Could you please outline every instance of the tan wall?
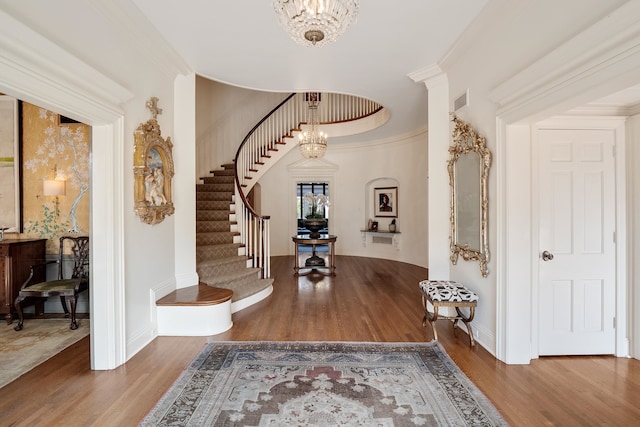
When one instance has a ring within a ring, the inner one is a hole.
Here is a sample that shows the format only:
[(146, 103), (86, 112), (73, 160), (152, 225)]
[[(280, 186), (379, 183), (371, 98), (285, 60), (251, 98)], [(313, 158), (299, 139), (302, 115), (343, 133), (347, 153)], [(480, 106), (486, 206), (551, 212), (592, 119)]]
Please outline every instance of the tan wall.
[[(83, 124), (60, 124), (60, 116), (48, 110), (23, 102), (22, 107), (22, 121), (23, 213), (24, 232), (21, 237), (47, 238), (47, 253), (57, 253), (58, 238), (63, 235), (75, 234), (86, 235), (89, 231), (89, 176), (90, 126)], [(66, 195), (58, 197), (58, 214), (56, 214), (55, 196), (43, 196), (43, 179), (53, 179), (57, 168), (58, 179), (64, 179), (66, 183)], [(72, 214), (74, 208), (75, 222)]]

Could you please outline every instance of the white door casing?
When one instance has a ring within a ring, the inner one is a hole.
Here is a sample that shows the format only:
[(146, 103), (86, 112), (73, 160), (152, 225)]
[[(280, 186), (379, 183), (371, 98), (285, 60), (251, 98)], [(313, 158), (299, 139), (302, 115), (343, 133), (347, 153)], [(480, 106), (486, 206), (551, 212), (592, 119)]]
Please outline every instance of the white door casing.
[[(538, 133), (539, 154), (539, 265), (538, 313), (539, 355), (600, 354), (614, 354), (616, 347), (614, 320), (615, 316), (616, 293), (615, 222), (616, 214), (614, 146), (615, 135), (613, 130), (550, 130), (540, 129)], [(543, 257), (544, 250), (554, 258)]]

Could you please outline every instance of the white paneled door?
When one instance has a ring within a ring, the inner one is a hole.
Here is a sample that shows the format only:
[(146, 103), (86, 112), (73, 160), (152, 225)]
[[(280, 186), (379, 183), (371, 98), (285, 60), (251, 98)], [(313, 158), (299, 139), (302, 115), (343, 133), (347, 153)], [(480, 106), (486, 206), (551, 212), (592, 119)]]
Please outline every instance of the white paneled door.
[(538, 294), (539, 312), (539, 355), (614, 354), (615, 348), (615, 196), (614, 132), (607, 130), (539, 130), (540, 213), (539, 282)]

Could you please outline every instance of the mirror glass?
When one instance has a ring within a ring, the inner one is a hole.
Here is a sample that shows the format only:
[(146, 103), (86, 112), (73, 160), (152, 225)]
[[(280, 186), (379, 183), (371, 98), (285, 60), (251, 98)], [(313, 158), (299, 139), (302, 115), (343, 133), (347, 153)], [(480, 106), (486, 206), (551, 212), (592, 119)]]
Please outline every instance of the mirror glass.
[(488, 198), (487, 194), (489, 169), (491, 162), (491, 154), (487, 148), (485, 139), (479, 136), (469, 124), (452, 115), (454, 124), (453, 139), (452, 144), (449, 149), (450, 157), (448, 164), (448, 169), (450, 181), (451, 199), (450, 220), (451, 225), (450, 244), (451, 253), (450, 258), (453, 264), (457, 263), (459, 256), (468, 261), (479, 261), (481, 273), (484, 278), (488, 275), (487, 265), (489, 260), (488, 233)]
[(455, 164), (455, 182), (456, 206), (457, 210), (456, 215), (456, 241), (458, 245), (467, 246), (471, 249), (479, 251), (481, 248), (481, 240), (480, 236), (481, 224), (480, 181), (479, 183), (480, 171), (480, 156), (475, 152), (469, 152), (459, 156)]

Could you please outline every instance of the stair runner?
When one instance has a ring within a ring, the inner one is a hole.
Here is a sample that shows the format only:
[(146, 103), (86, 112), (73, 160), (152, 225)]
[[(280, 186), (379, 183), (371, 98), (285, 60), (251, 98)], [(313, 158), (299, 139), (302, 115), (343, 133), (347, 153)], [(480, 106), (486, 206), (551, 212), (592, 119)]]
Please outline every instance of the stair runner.
[(244, 255), (245, 249), (243, 244), (234, 242), (234, 237), (239, 236), (239, 232), (232, 230), (232, 225), (236, 224), (229, 219), (234, 212), (234, 164), (225, 164), (221, 170), (212, 171), (212, 176), (201, 178), (203, 184), (196, 184), (196, 267), (200, 281), (210, 286), (233, 290), (232, 303), (236, 302), (253, 295), (267, 288), (273, 283), (273, 279), (260, 279), (260, 268), (248, 267), (248, 258)]

